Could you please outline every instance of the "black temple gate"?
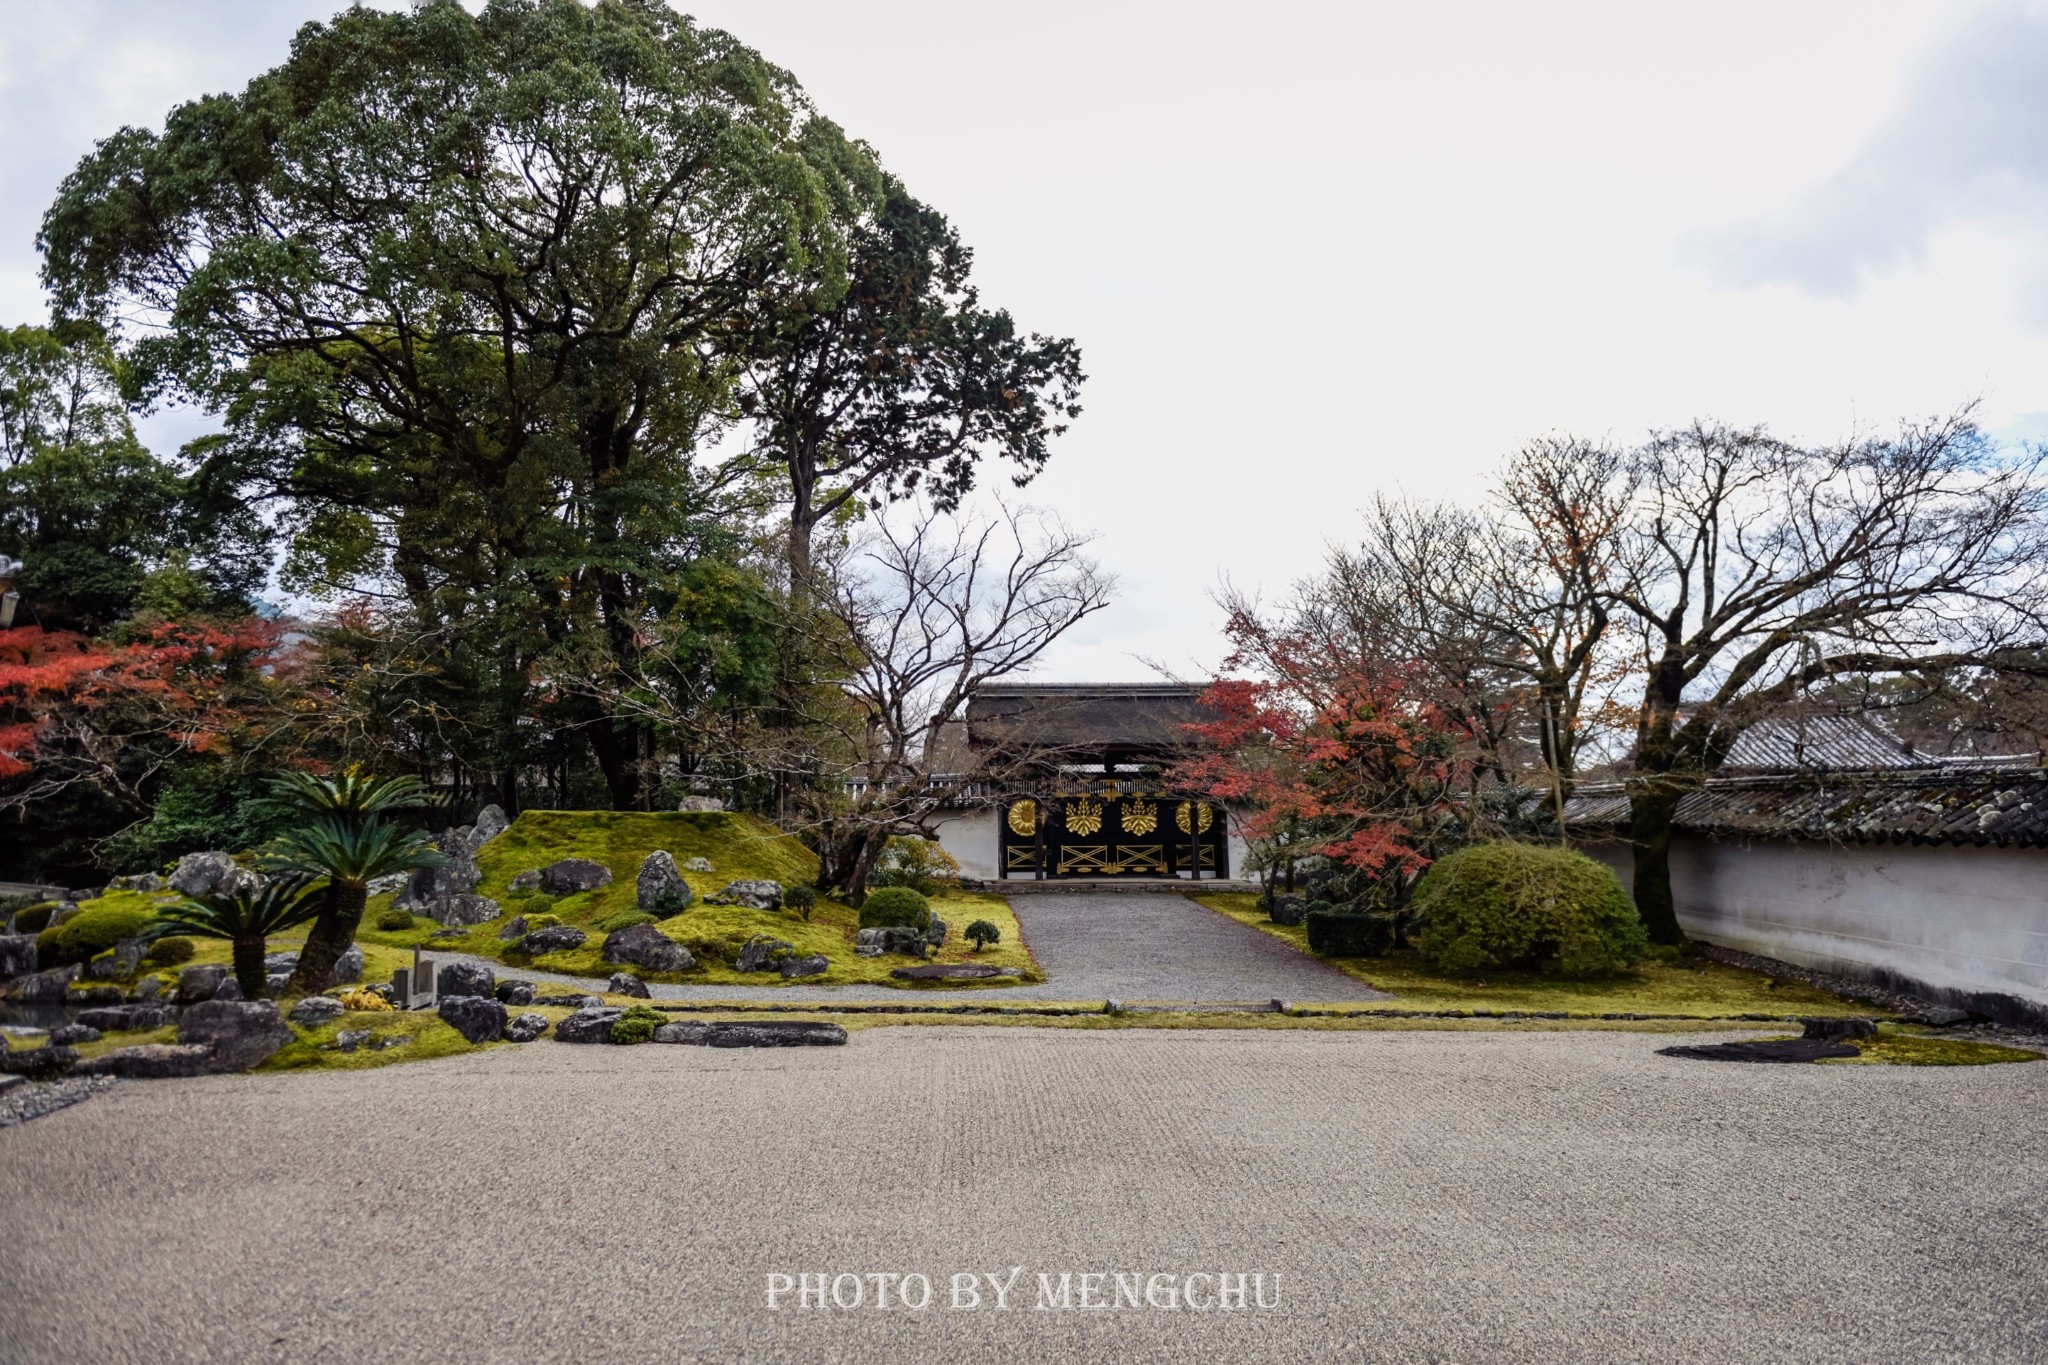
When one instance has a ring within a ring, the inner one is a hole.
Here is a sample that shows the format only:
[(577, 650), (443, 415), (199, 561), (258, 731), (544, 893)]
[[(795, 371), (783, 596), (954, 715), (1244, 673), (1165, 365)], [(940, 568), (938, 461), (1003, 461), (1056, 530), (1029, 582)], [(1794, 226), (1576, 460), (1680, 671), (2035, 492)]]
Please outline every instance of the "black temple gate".
[(1196, 877), (1224, 878), (1228, 875), (1224, 813), (1213, 803), (1148, 793), (1087, 793), (1011, 797), (1001, 808), (1000, 866), (1003, 877), (1180, 877), (1192, 871)]

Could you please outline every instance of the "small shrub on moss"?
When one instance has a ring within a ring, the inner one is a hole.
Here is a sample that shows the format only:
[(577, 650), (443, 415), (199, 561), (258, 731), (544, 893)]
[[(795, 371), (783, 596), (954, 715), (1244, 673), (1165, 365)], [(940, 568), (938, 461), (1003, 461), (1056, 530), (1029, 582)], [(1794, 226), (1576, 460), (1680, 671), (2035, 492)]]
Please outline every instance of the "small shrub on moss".
[(1334, 957), (1382, 956), (1395, 944), (1396, 921), (1393, 915), (1351, 913), (1324, 910), (1304, 914), (1304, 921), (1310, 950), (1318, 955)]
[(542, 913), (540, 914), (529, 914), (525, 917), (529, 931), (547, 928), (560, 927), (562, 923), (560, 917), (550, 914)]
[(667, 1021), (667, 1016), (645, 1005), (635, 1005), (628, 1008), (624, 1016), (613, 1023), (610, 1032), (610, 1040), (613, 1044), (628, 1045), (651, 1041), (655, 1029)]
[(657, 920), (671, 918), (686, 912), (695, 899), (686, 887), (666, 887), (653, 897), (650, 918)]
[(375, 926), (378, 930), (386, 932), (405, 932), (414, 928), (414, 916), (408, 911), (400, 909), (387, 909), (380, 913), (375, 922)]
[(176, 966), (190, 961), (196, 953), (196, 945), (190, 937), (171, 936), (155, 940), (145, 951), (145, 961), (155, 966)]
[(722, 936), (696, 936), (680, 940), (700, 964), (716, 963), (730, 968), (736, 961), (739, 953), (744, 947), (751, 936), (743, 934), (731, 934)]
[(337, 997), (345, 1009), (356, 1011), (377, 1011), (390, 1012), (394, 1011), (394, 1006), (382, 996), (366, 989), (359, 989), (343, 993)]
[(977, 953), (990, 944), (1000, 941), (1001, 931), (995, 924), (984, 919), (978, 919), (969, 923), (964, 930), (964, 937), (973, 943)]
[(53, 901), (40, 901), (16, 912), (15, 921), (15, 932), (19, 934), (38, 933), (47, 928), (58, 903)]
[(597, 927), (601, 932), (609, 933), (641, 924), (651, 924), (657, 922), (657, 915), (635, 910), (628, 910), (615, 913), (598, 922)]
[(42, 930), (38, 937), (38, 962), (46, 967), (85, 963), (122, 940), (137, 935), (154, 916), (150, 910), (125, 906), (105, 906), (83, 911), (63, 924)]
[(1463, 848), (1432, 865), (1415, 889), (1413, 941), (1424, 960), (1441, 971), (1468, 972), (1484, 969), (1526, 969), (1566, 977), (1594, 976), (1626, 968), (1643, 959), (1648, 947), (1644, 926), (1624, 890), (1607, 867), (1580, 853), (1562, 848), (1500, 843)]
[(883, 887), (870, 893), (860, 907), (859, 928), (908, 927), (923, 931), (930, 925), (930, 904), (923, 895), (906, 887)]
[(817, 890), (809, 884), (794, 884), (783, 887), (783, 904), (785, 908), (799, 915), (802, 920), (809, 921), (814, 913), (818, 900)]

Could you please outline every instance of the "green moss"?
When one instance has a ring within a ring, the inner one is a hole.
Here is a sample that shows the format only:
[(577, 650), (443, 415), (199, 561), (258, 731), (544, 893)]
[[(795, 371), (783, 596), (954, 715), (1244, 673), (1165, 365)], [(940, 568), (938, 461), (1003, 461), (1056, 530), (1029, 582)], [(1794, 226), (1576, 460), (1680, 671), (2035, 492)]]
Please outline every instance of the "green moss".
[(1967, 1066), (2000, 1064), (2041, 1060), (2044, 1055), (2037, 1051), (1974, 1041), (1904, 1031), (1894, 1025), (1880, 1025), (1878, 1038), (1852, 1041), (1859, 1054), (1856, 1058), (1827, 1058), (1823, 1064), (1862, 1065), (1876, 1064), (1912, 1066)]
[[(349, 1011), (333, 1022), (310, 1030), (298, 1030), (299, 1040), (282, 1048), (254, 1069), (260, 1072), (363, 1069), (466, 1053), (505, 1044), (471, 1045), (459, 1032), (434, 1015), (420, 1012)], [(370, 1030), (372, 1039), (349, 1053), (324, 1049), (343, 1030)], [(380, 1050), (375, 1043), (392, 1036), (406, 1036), (410, 1043)]]
[(650, 1041), (656, 1028), (669, 1021), (669, 1017), (647, 1005), (636, 1004), (629, 1007), (625, 1015), (613, 1023), (610, 1032), (610, 1042), (619, 1045), (631, 1045)]
[[(1536, 1012), (1731, 1015), (1871, 1015), (1885, 1012), (1867, 1003), (1850, 1000), (1795, 982), (1778, 982), (1766, 976), (1695, 957), (1647, 960), (1632, 970), (1588, 980), (1555, 980), (1526, 972), (1490, 971), (1482, 975), (1458, 976), (1435, 972), (1413, 951), (1399, 951), (1380, 958), (1326, 959), (1330, 966), (1394, 996), (1391, 1005), (1422, 1010), (1477, 1009)], [(1274, 924), (1259, 906), (1256, 893), (1195, 893), (1196, 902), (1308, 952), (1304, 929)]]
[(155, 901), (139, 892), (114, 892), (80, 904), (80, 912), (62, 924), (44, 929), (37, 938), (38, 963), (46, 967), (86, 962), (124, 939), (135, 936), (155, 915)]

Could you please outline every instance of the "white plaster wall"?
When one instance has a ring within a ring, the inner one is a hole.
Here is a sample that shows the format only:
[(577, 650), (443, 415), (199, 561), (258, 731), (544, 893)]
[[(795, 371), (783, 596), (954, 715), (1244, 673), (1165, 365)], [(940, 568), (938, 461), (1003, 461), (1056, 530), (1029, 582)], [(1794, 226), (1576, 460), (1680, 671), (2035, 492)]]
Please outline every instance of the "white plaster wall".
[[(1674, 901), (1686, 932), (1710, 942), (1828, 971), (1883, 971), (1946, 990), (2009, 994), (2038, 1006), (2048, 1006), (2048, 850), (1906, 845), (1831, 845), (1769, 841), (1735, 842), (1680, 835), (1672, 842), (1671, 867)], [(1633, 857), (1625, 842), (1585, 845), (1585, 851), (1614, 867), (1626, 887), (1632, 878)]]
[(998, 812), (990, 807), (946, 812), (936, 823), (939, 845), (959, 863), (963, 877), (978, 880), (992, 880), (998, 877), (999, 837)]

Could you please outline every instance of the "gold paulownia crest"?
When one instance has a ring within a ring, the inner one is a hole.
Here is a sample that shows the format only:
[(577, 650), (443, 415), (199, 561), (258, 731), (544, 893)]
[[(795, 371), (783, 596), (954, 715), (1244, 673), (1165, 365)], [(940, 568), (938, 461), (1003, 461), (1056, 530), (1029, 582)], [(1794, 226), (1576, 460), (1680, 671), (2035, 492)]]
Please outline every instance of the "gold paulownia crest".
[(1156, 802), (1131, 801), (1122, 808), (1120, 814), (1121, 829), (1128, 834), (1145, 835), (1155, 832), (1158, 822)]
[(1036, 818), (1036, 801), (1029, 799), (1014, 802), (1008, 809), (1007, 822), (1011, 831), (1019, 837), (1032, 837), (1035, 832)]
[(1065, 806), (1065, 825), (1071, 833), (1084, 837), (1091, 836), (1102, 828), (1102, 804), (1098, 801), (1085, 796)]
[[(1213, 825), (1214, 811), (1210, 804), (1206, 802), (1194, 803), (1196, 810), (1193, 818), (1198, 822), (1198, 832), (1207, 833)], [(1176, 811), (1176, 824), (1183, 833), (1197, 832), (1191, 830), (1191, 817), (1190, 802), (1181, 802)]]

